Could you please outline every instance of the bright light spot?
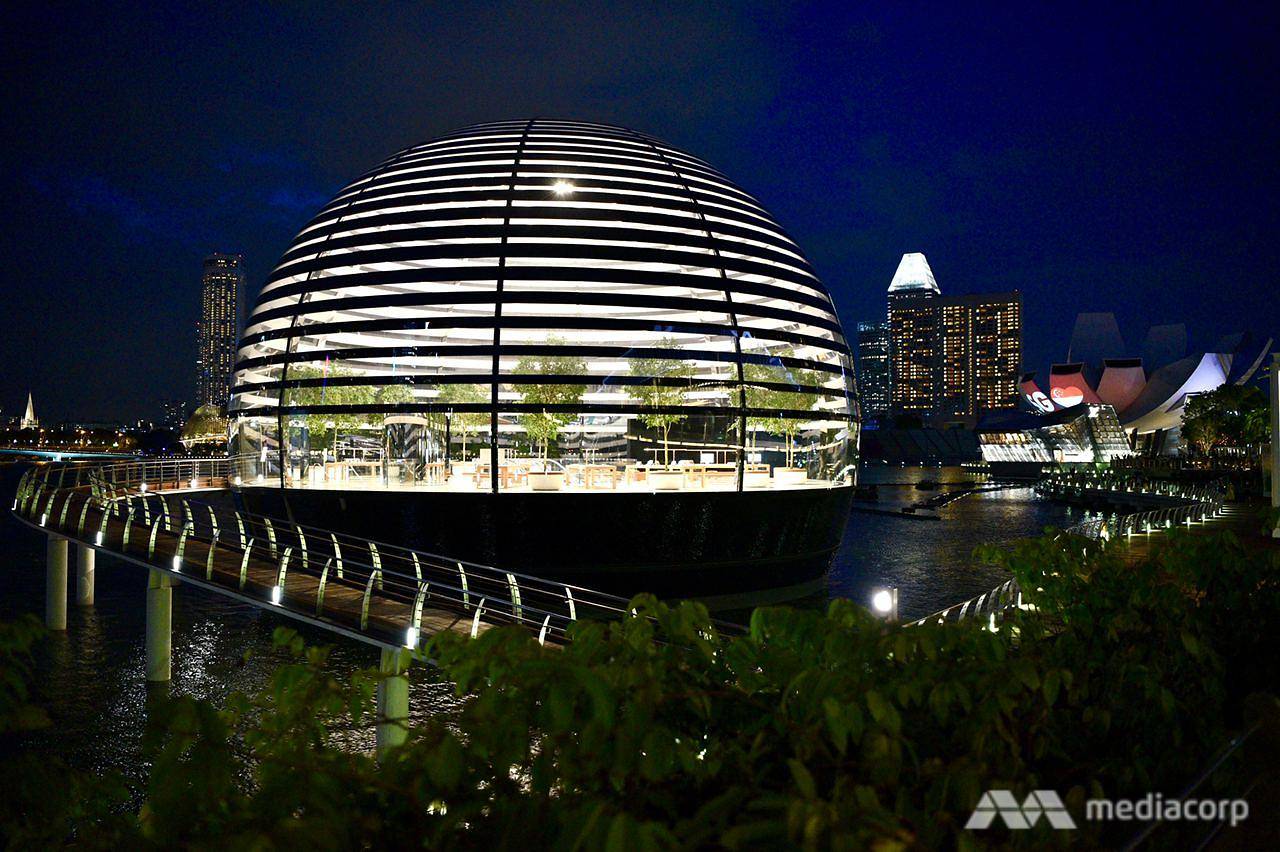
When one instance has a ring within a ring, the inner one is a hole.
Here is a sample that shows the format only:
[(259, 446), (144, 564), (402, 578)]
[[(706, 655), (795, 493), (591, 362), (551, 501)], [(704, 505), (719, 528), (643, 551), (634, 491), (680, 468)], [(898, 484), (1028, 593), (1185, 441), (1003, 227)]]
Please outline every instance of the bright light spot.
[(415, 627), (409, 627), (406, 631), (406, 637), (405, 646), (409, 648), (415, 648), (418, 642), (419, 630)]
[(140, 483), (139, 490), (144, 493), (147, 489), (147, 485), (144, 481), (143, 483)]
[(174, 571), (179, 571), (181, 566), (181, 561), (179, 557), (175, 555), (172, 560), (172, 566)]
[(97, 532), (95, 539), (95, 544), (99, 546), (103, 544), (103, 532)]
[(41, 518), (40, 525), (46, 525), (48, 514), (44, 513)]
[(238, 474), (234, 479), (234, 483), (237, 487), (241, 485), (242, 483), (242, 479)]
[(571, 182), (564, 180), (558, 180), (552, 184), (552, 190), (555, 195), (562, 197), (567, 196), (572, 194), (575, 188)]
[(197, 488), (197, 479), (193, 477), (189, 482), (189, 487), (193, 489)]
[(280, 586), (272, 587), (271, 596), (271, 602), (275, 605), (279, 605), (281, 600), (282, 590)]
[(875, 592), (872, 597), (872, 606), (878, 612), (884, 614), (891, 612), (893, 603), (891, 591), (882, 589)]

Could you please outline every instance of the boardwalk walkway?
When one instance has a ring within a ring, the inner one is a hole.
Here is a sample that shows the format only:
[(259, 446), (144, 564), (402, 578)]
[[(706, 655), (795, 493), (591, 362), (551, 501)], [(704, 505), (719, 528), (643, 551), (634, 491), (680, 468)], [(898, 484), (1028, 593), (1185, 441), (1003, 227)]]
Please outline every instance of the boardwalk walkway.
[(65, 469), (52, 466), (30, 471), (20, 485), (13, 509), (18, 519), (49, 534), (191, 583), (383, 648), (417, 648), (424, 637), (446, 630), (476, 635), (494, 624), (520, 624), (535, 632), (541, 642), (563, 642), (568, 625), (581, 617), (616, 618), (628, 611), (625, 599), (590, 590), (242, 512), (198, 501), (226, 487), (226, 475), (193, 469), (157, 475), (142, 468), (139, 474), (103, 476), (101, 468), (68, 476)]

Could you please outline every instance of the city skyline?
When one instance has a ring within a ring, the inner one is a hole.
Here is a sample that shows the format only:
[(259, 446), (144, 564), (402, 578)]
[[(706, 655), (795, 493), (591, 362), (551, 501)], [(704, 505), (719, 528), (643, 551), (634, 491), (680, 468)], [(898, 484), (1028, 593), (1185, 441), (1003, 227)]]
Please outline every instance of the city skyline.
[[(1201, 314), (1208, 339), (1242, 328), (1264, 336), (1275, 306), (1269, 276), (1280, 251), (1261, 236), (1275, 230), (1277, 173), (1269, 153), (1276, 112), (1251, 94), (1275, 76), (1274, 16), (1261, 10), (1151, 17), (1140, 10), (1057, 12), (1029, 10), (985, 22), (951, 11), (862, 13), (821, 8), (654, 11), (622, 7), (597, 15), (591, 31), (575, 26), (580, 9), (498, 16), (464, 3), (444, 15), (405, 8), (378, 22), (344, 9), (301, 14), (285, 8), (85, 10), (50, 29), (34, 10), (11, 11), (6, 68), (18, 104), (6, 126), (4, 178), (13, 204), (0, 228), (10, 269), (0, 357), (25, 366), (0, 378), (0, 407), (16, 413), (29, 387), (43, 390), (45, 417), (133, 418), (189, 387), (199, 292), (188, 271), (208, 252), (224, 245), (246, 254), (247, 298), (253, 298), (292, 236), (351, 175), (408, 144), (468, 123), (526, 115), (563, 116), (635, 126), (702, 154), (759, 198), (804, 247), (848, 326), (877, 312), (885, 281), (903, 251), (925, 251), (954, 293), (1022, 290), (1027, 363), (1044, 365), (1065, 348), (1061, 316), (1115, 310), (1122, 327)], [(314, 55), (357, 56), (369, 51), (379, 62), (316, 65)], [(513, 74), (502, 57), (530, 52), (531, 74)], [(440, 38), (457, 47), (446, 54), (419, 49)], [(663, 51), (653, 51), (650, 32), (664, 32)], [(111, 352), (112, 370), (99, 369), (102, 351)], [(433, 80), (453, 80), (442, 98)]]

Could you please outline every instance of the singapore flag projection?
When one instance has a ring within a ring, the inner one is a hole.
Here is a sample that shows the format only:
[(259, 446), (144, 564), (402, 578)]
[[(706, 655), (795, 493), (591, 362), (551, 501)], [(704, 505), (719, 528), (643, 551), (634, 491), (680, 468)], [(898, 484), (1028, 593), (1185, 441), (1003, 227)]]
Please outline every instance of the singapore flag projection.
[(1051, 396), (1054, 403), (1058, 406), (1063, 408), (1070, 407), (1080, 404), (1084, 398), (1084, 394), (1081, 389), (1073, 385), (1068, 385), (1064, 386), (1051, 388)]

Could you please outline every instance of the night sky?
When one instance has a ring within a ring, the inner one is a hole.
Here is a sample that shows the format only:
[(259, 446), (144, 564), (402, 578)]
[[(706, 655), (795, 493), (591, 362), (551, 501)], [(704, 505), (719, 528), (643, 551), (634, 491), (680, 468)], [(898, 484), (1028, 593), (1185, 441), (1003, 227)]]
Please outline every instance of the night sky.
[(1280, 329), (1277, 289), (1277, 29), (1275, 4), (1154, 5), (1144, 10), (1080, 6), (1051, 13), (1025, 5), (883, 4), (875, 12), (820, 5), (473, 5), (456, 1), (436, 4), (253, 7), (224, 2), (199, 10), (141, 4), (7, 4), (0, 26), (4, 68), (2, 263), (0, 270), (0, 414), (18, 414), (31, 387), (41, 419), (114, 419), (156, 414), (159, 398), (192, 396), (201, 257), (213, 250), (244, 253), (251, 300), (297, 229), (342, 185), (392, 152), (467, 123), (538, 115), (618, 123), (651, 133), (710, 161), (763, 202), (802, 246), (831, 291), (848, 330), (856, 320), (884, 317), (885, 291), (902, 252), (925, 251), (946, 294), (1020, 288), (1026, 306), (1025, 357), (1029, 369), (1063, 358), (1076, 312), (1114, 310), (1134, 350), (1150, 323), (1187, 321), (1193, 344), (1242, 328), (1264, 335)]

